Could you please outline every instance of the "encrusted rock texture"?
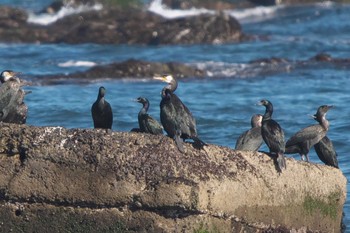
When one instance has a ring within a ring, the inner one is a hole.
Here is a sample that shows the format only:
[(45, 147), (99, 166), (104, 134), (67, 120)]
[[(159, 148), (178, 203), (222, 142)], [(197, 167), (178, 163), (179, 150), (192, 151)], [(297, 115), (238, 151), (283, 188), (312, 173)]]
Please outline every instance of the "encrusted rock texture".
[(340, 170), (326, 166), (287, 159), (287, 169), (279, 175), (272, 159), (266, 153), (237, 151), (229, 148), (213, 145), (205, 146), (203, 150), (194, 149), (191, 143), (185, 143), (186, 153), (180, 153), (172, 139), (164, 136), (125, 132), (108, 132), (104, 130), (84, 129), (67, 129), (60, 127), (38, 127), (23, 125), (0, 123), (1, 130), (0, 145), (0, 232), (197, 232), (288, 232), (293, 229), (297, 232), (340, 232), (343, 205), (346, 197), (346, 179)]

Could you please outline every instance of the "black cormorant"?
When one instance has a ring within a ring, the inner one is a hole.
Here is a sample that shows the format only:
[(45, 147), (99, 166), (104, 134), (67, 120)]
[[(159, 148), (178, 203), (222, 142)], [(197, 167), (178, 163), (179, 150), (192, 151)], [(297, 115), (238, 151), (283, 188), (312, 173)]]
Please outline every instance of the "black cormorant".
[(271, 102), (267, 100), (262, 100), (257, 104), (265, 106), (266, 108), (265, 114), (263, 116), (261, 130), (262, 137), (264, 141), (267, 145), (270, 151), (270, 153), (276, 154), (277, 156), (277, 164), (280, 172), (284, 169), (286, 168), (286, 163), (284, 155), (285, 147), (284, 133), (282, 129), (278, 123), (272, 119), (271, 119), (273, 111), (273, 106)]
[(319, 141), (319, 142), (314, 145), (315, 150), (320, 160), (327, 165), (330, 166), (337, 168), (339, 168), (338, 164), (337, 155), (337, 154), (334, 148), (333, 144), (330, 139), (326, 136)]
[(329, 105), (323, 105), (318, 108), (317, 112), (314, 116), (315, 120), (319, 122), (319, 124), (310, 126), (303, 129), (299, 131), (295, 134), (287, 141), (286, 146), (285, 153), (290, 154), (299, 153), (303, 161), (306, 156), (306, 161), (310, 161), (308, 155), (310, 148), (320, 141), (321, 139), (325, 137), (329, 127), (329, 123), (325, 118), (327, 111), (333, 106)]
[(164, 129), (167, 133), (169, 137), (174, 138), (177, 146), (180, 151), (184, 153), (183, 143), (180, 138), (184, 139), (190, 139), (194, 140), (196, 146), (201, 148), (206, 144), (198, 138), (197, 133), (196, 126), (196, 122), (190, 111), (174, 93), (178, 85), (176, 79), (170, 75), (155, 76), (154, 79), (160, 80), (169, 84), (163, 88), (161, 93), (162, 99), (160, 103), (160, 118)]
[(149, 108), (150, 105), (148, 100), (147, 98), (139, 97), (135, 100), (138, 102), (142, 104), (143, 106), (139, 112), (138, 115), (138, 120), (140, 131), (141, 132), (143, 132), (153, 134), (163, 134), (163, 128), (159, 122), (150, 116), (147, 112)]
[[(330, 166), (337, 168), (339, 168), (338, 164), (337, 155), (337, 154), (333, 145), (332, 141), (326, 136), (323, 138), (320, 141), (314, 145), (315, 150), (320, 160), (327, 165)], [(316, 114), (312, 116), (317, 122), (317, 116)]]
[(241, 134), (237, 140), (236, 144), (235, 149), (239, 150), (256, 151), (259, 149), (263, 142), (263, 139), (261, 134), (261, 130), (262, 120), (263, 116), (260, 114), (256, 114), (252, 116), (251, 121), (251, 129), (248, 130)]
[(112, 129), (113, 120), (113, 116), (112, 109), (110, 105), (105, 99), (105, 92), (106, 92), (105, 88), (101, 86), (99, 89), (99, 91), (97, 99), (93, 104), (91, 110), (93, 120), (94, 124), (94, 128), (111, 129)]

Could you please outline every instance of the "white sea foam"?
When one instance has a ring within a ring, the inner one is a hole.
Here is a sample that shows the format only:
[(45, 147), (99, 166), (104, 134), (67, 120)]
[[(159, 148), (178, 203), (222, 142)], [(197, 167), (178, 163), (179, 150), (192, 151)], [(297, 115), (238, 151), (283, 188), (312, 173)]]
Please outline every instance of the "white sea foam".
[(91, 67), (97, 65), (97, 63), (89, 61), (79, 61), (69, 60), (69, 61), (61, 63), (58, 64), (59, 67)]
[(278, 10), (284, 7), (284, 5), (278, 5), (276, 6), (262, 6), (251, 8), (239, 9), (227, 11), (230, 15), (236, 18), (237, 20), (247, 22), (247, 21), (251, 22), (255, 22), (267, 19), (273, 18)]
[(170, 9), (164, 5), (163, 5), (161, 0), (156, 0), (152, 1), (148, 9), (148, 10), (152, 12), (160, 15), (166, 18), (172, 19), (173, 18), (177, 18), (191, 16), (198, 15), (206, 13), (214, 14), (215, 12), (216, 11), (205, 9), (200, 9), (194, 8), (186, 10)]
[[(251, 8), (237, 9), (224, 11), (228, 14), (234, 17), (240, 21), (245, 21), (243, 22), (250, 21), (248, 22), (256, 21), (260, 21), (266, 19), (271, 18), (275, 16), (276, 11), (284, 7), (284, 5), (279, 5), (275, 6), (262, 6)], [(200, 9), (196, 8), (192, 8), (187, 10), (171, 9), (166, 6), (162, 4), (162, 0), (153, 0), (149, 6), (148, 10), (169, 19), (176, 18), (191, 16), (203, 14), (215, 14), (217, 11), (202, 8)]]
[(209, 61), (207, 62), (202, 62), (193, 64), (199, 69), (206, 70), (209, 77), (214, 77), (229, 78), (233, 77), (240, 78), (249, 78), (263, 75), (276, 73), (281, 72), (289, 72), (293, 68), (294, 64), (289, 62), (276, 64), (272, 63), (237, 63), (217, 62)]
[(43, 25), (48, 25), (55, 22), (60, 19), (66, 16), (83, 12), (96, 10), (100, 10), (103, 8), (102, 4), (96, 4), (92, 6), (86, 5), (81, 5), (77, 7), (73, 7), (68, 5), (63, 7), (57, 12), (54, 14), (43, 13), (38, 15), (33, 13), (29, 13), (28, 22), (29, 23), (31, 23)]
[(242, 75), (243, 71), (246, 70), (247, 66), (246, 64), (233, 63), (219, 62), (207, 61), (209, 62), (202, 62), (194, 64), (198, 69), (207, 70), (207, 75), (210, 77), (231, 77), (238, 76)]
[(316, 3), (317, 6), (322, 6), (320, 7), (328, 8), (333, 7), (336, 3), (332, 1), (324, 1)]

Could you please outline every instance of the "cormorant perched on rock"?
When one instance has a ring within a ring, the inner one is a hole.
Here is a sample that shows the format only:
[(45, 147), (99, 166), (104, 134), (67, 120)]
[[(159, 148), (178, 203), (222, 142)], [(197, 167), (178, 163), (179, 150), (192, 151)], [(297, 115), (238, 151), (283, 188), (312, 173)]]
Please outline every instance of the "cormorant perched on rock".
[(184, 153), (183, 143), (180, 137), (184, 140), (188, 138), (194, 140), (196, 147), (202, 148), (206, 144), (198, 138), (197, 133), (196, 126), (196, 122), (192, 114), (189, 110), (182, 102), (174, 92), (177, 88), (178, 84), (175, 78), (170, 75), (159, 76), (153, 78), (165, 82), (169, 84), (163, 88), (161, 93), (162, 99), (160, 103), (160, 118), (164, 129), (167, 133), (169, 137), (174, 138), (177, 146), (180, 151)]
[(325, 118), (327, 111), (333, 106), (329, 105), (323, 105), (318, 108), (317, 112), (314, 116), (315, 120), (319, 122), (319, 124), (310, 126), (303, 129), (299, 131), (294, 135), (287, 141), (286, 146), (285, 153), (290, 154), (299, 153), (303, 161), (306, 156), (306, 161), (310, 161), (308, 155), (310, 148), (320, 141), (321, 139), (325, 137), (329, 127), (329, 123)]
[(138, 102), (142, 104), (143, 106), (138, 114), (138, 120), (140, 131), (141, 132), (143, 132), (153, 134), (163, 134), (163, 128), (159, 122), (150, 116), (147, 112), (150, 106), (149, 101), (147, 98), (139, 97), (135, 100)]
[(28, 108), (23, 101), (25, 96), (28, 92), (24, 91), (21, 87), (23, 86), (17, 77), (15, 79), (15, 72), (6, 70), (1, 73), (0, 77), (2, 84), (0, 87), (0, 121), (10, 123), (25, 124), (27, 116)]
[(320, 160), (326, 165), (331, 166), (337, 168), (339, 168), (338, 164), (337, 155), (337, 154), (330, 139), (326, 136), (319, 141), (319, 142), (314, 145), (315, 150)]
[(263, 143), (263, 139), (261, 134), (261, 130), (262, 120), (263, 116), (260, 114), (256, 114), (252, 116), (251, 121), (251, 129), (248, 130), (241, 134), (237, 140), (236, 144), (235, 149), (240, 150), (253, 151), (257, 151)]
[(261, 130), (262, 137), (264, 141), (267, 145), (270, 151), (270, 153), (273, 153), (277, 155), (277, 164), (280, 172), (284, 169), (286, 168), (286, 163), (284, 155), (285, 148), (284, 133), (282, 129), (278, 123), (271, 118), (272, 116), (273, 110), (273, 106), (271, 102), (267, 100), (262, 100), (257, 104), (265, 106), (266, 108), (265, 114), (263, 116)]
[[(326, 135), (325, 137), (320, 140), (319, 142), (314, 145), (315, 150), (320, 160), (326, 164), (326, 165), (331, 166), (337, 168), (339, 168), (338, 164), (337, 155), (332, 142)], [(317, 116), (316, 114), (312, 116), (317, 122)]]
[(16, 81), (20, 82), (19, 78), (15, 76), (18, 74), (20, 74), (19, 72), (15, 72), (11, 70), (6, 70), (2, 71), (2, 72), (0, 76), (0, 82), (3, 83), (4, 83), (10, 80)]
[(113, 120), (113, 116), (112, 109), (110, 105), (105, 99), (105, 92), (106, 92), (105, 88), (101, 86), (99, 89), (99, 91), (97, 99), (93, 104), (91, 110), (93, 120), (94, 124), (94, 128), (111, 129), (112, 129)]
[[(17, 72), (10, 70), (5, 70), (1, 72), (0, 77), (0, 81), (3, 85), (5, 82), (12, 81), (16, 82), (20, 84), (20, 86), (28, 86), (32, 84), (31, 82), (28, 82), (16, 76), (22, 73), (21, 72)], [(31, 93), (31, 91), (24, 91), (25, 94), (27, 94)]]

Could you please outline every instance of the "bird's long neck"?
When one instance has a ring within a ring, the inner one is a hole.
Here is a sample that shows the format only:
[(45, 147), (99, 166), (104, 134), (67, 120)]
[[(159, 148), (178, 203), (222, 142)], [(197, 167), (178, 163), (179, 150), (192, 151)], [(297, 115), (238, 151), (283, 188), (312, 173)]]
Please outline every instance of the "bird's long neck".
[(175, 79), (173, 80), (166, 86), (164, 87), (169, 90), (173, 93), (174, 93), (178, 86), (178, 84), (176, 80)]
[(178, 86), (177, 82), (178, 81), (174, 80), (171, 82), (166, 86), (162, 89), (162, 98), (167, 99), (169, 99), (171, 94), (174, 93)]
[(99, 106), (103, 106), (105, 102), (105, 100), (104, 96), (100, 95), (98, 97), (98, 104)]
[(143, 107), (141, 109), (139, 113), (142, 114), (146, 114), (149, 108), (149, 102), (145, 102), (144, 104), (143, 102)]
[(272, 104), (268, 104), (266, 107), (265, 113), (263, 117), (263, 120), (267, 120), (271, 119), (273, 111), (273, 107)]
[(169, 100), (171, 95), (172, 91), (166, 87), (165, 86), (162, 90), (161, 94), (162, 98), (162, 99)]
[(317, 119), (320, 125), (326, 130), (330, 129), (329, 128), (329, 122), (326, 118), (326, 114), (320, 116), (316, 118), (319, 118)]

